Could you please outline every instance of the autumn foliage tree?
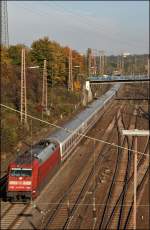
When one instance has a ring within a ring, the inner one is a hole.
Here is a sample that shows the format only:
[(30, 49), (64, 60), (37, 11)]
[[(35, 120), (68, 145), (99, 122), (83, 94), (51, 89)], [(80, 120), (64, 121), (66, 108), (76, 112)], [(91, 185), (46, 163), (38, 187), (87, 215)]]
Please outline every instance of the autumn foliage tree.
[[(45, 58), (47, 60), (48, 80), (48, 105), (50, 109), (55, 103), (55, 108), (50, 112), (55, 116), (59, 116), (61, 112), (63, 114), (67, 114), (74, 109), (73, 104), (79, 99), (72, 92), (68, 92), (67, 88), (68, 78), (68, 67), (69, 47), (63, 47), (55, 41), (51, 41), (48, 37), (44, 37), (33, 42), (30, 48), (24, 45), (25, 44), (10, 45), (9, 48), (1, 47), (1, 103), (9, 106), (17, 110), (20, 110), (21, 86), (21, 52), (22, 48), (25, 48), (26, 60), (27, 101), (28, 113), (37, 116), (41, 117), (41, 112), (36, 109), (41, 103), (42, 91), (42, 80), (43, 62)], [(13, 113), (3, 108), (1, 113), (2, 121), (2, 130), (1, 134), (2, 148), (2, 152), (8, 151), (9, 149), (14, 147), (20, 139), (25, 134), (27, 135), (26, 131), (23, 128), (20, 123), (20, 117), (19, 113)], [(77, 51), (73, 51), (73, 65), (80, 65), (83, 71), (83, 64), (82, 62), (83, 58)], [(27, 67), (37, 65), (41, 68), (37, 69), (30, 69)], [(61, 86), (62, 90), (58, 91), (51, 88), (59, 87)], [(35, 125), (36, 130), (42, 127), (38, 124)], [(67, 101), (67, 103), (64, 107), (64, 105)]]

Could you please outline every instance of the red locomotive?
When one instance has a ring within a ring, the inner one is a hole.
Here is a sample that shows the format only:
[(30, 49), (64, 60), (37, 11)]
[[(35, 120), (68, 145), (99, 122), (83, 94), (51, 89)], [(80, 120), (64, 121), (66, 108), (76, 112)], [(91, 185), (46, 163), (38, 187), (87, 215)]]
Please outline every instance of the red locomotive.
[(33, 198), (34, 199), (39, 193), (47, 181), (48, 177), (51, 173), (55, 167), (55, 166), (59, 164), (60, 160), (60, 151), (59, 146), (56, 142), (52, 142), (48, 139), (46, 139), (41, 141), (35, 145), (28, 151), (21, 155), (13, 162), (9, 164), (8, 171), (7, 197), (12, 200), (16, 200), (21, 199), (21, 200), (29, 198), (29, 199)]

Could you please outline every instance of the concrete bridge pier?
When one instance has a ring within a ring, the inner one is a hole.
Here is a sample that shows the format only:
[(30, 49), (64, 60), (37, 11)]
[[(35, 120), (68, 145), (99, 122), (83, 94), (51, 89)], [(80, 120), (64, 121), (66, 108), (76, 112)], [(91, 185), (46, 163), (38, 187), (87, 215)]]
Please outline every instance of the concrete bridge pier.
[(93, 97), (90, 85), (90, 82), (88, 81), (86, 81), (83, 87), (83, 98), (82, 102), (85, 107), (87, 104), (88, 103), (91, 101), (92, 101)]

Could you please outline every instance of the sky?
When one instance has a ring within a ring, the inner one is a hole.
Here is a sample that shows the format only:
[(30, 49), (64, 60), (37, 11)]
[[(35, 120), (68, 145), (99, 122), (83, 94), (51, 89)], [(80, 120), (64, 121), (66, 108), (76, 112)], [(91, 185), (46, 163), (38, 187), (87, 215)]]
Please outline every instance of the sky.
[(120, 54), (123, 52), (128, 52), (132, 54), (136, 54), (149, 53), (149, 1), (8, 1), (8, 14), (9, 40), (10, 44), (22, 43), (30, 46), (33, 41), (48, 35), (50, 40), (55, 40), (63, 46), (68, 46), (80, 52), (86, 52), (87, 48), (91, 48), (98, 52), (98, 50), (104, 50), (108, 54)]

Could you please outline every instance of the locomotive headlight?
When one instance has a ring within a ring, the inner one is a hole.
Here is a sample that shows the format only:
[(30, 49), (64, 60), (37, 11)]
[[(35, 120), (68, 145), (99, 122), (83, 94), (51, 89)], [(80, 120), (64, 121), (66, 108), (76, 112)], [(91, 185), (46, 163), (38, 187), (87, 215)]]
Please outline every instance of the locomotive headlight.
[(17, 181), (9, 181), (9, 185), (17, 185)]
[(36, 193), (36, 190), (33, 190), (32, 193)]
[(9, 181), (9, 185), (31, 185), (31, 181)]
[(23, 185), (31, 185), (31, 181), (23, 181)]
[(14, 186), (9, 186), (9, 189), (14, 189)]

